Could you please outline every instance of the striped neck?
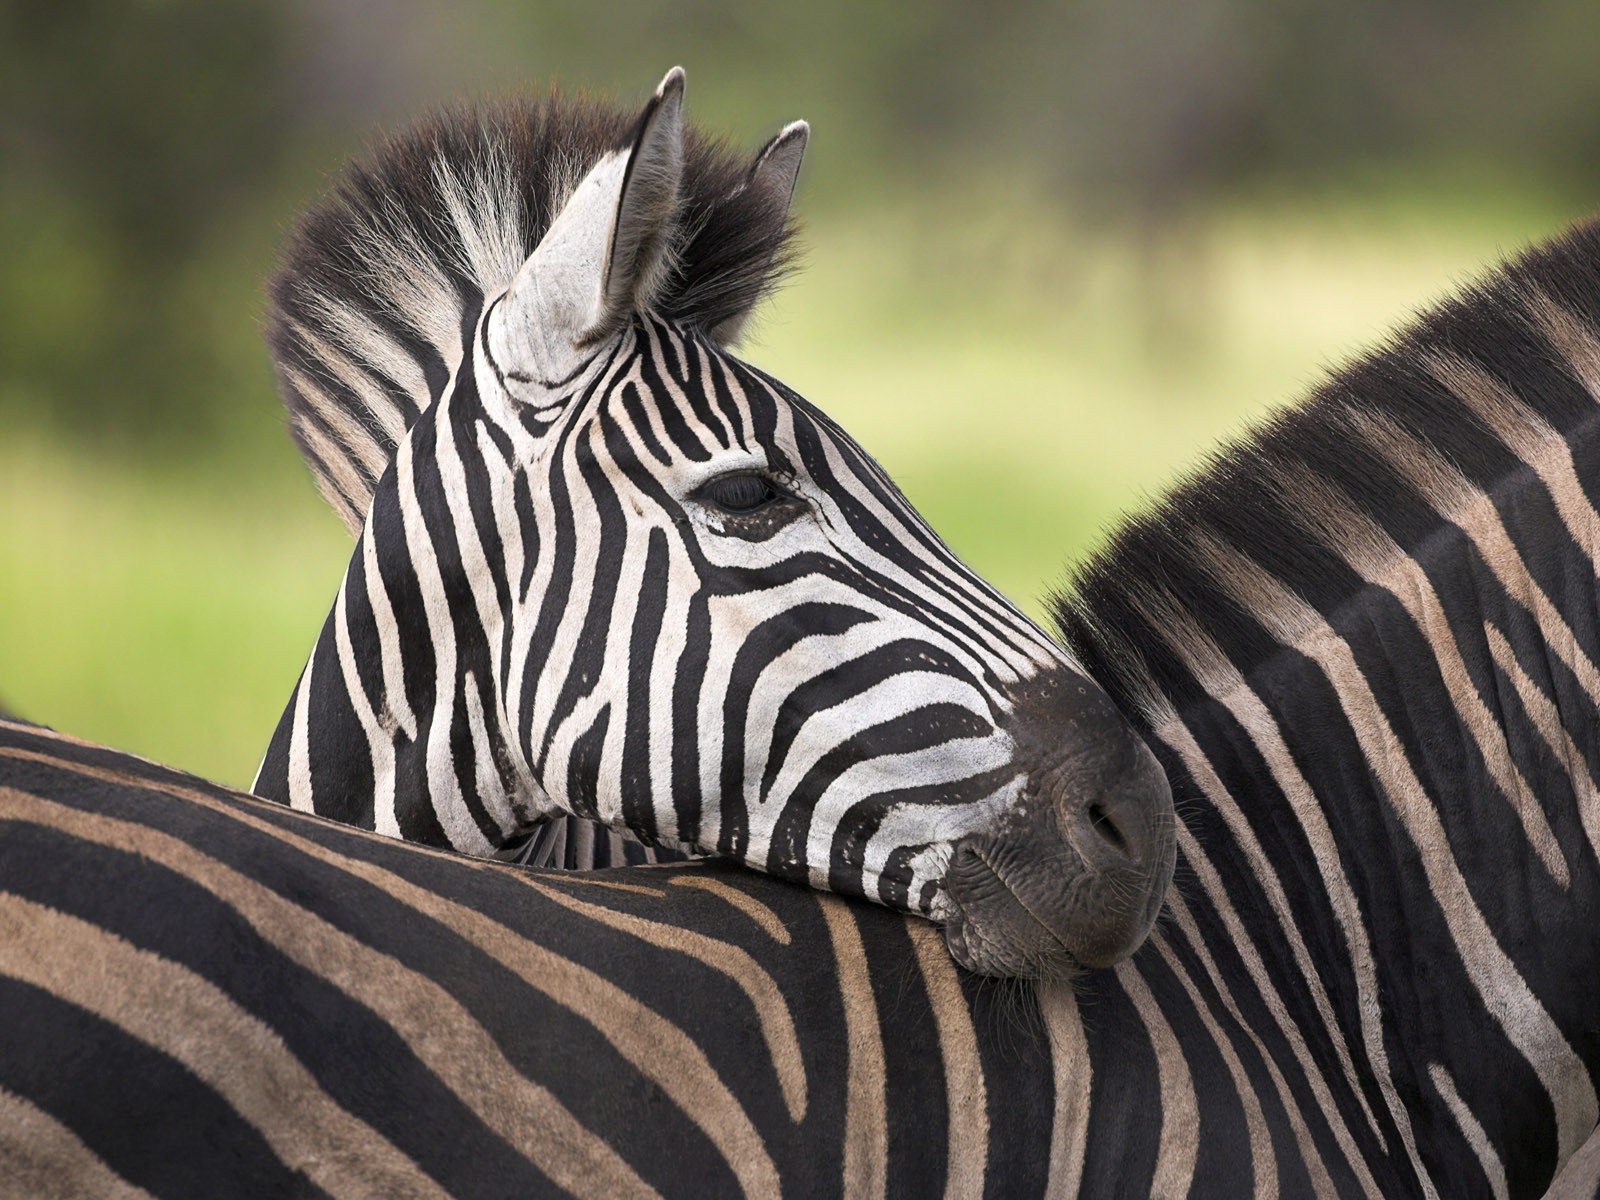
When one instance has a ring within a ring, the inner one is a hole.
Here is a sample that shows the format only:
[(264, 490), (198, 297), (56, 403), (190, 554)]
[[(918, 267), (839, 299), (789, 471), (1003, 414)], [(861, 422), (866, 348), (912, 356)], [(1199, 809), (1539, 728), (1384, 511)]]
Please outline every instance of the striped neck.
[[(1585, 468), (1600, 450), (1600, 308), (1595, 305), (1600, 233), (1592, 225), (1524, 258), (1482, 288), (1428, 316), (1389, 350), (1349, 370), (1118, 537), (1061, 613), (1070, 642), (1114, 697), (1138, 712), (1171, 776), (1182, 823), (1174, 919), (1138, 961), (1153, 968), (1163, 956), (1206, 979), (1275, 1044), (1286, 1087), (1310, 1089), (1326, 1117), (1311, 1133), (1356, 1158), (1397, 1157), (1448, 1195), (1543, 1180), (1596, 1126), (1600, 1036), (1591, 1017), (1600, 953), (1591, 915), (1600, 903), (1600, 727), (1592, 718), (1600, 698), (1600, 519)], [(1197, 1025), (1173, 1036), (1207, 1038)]]

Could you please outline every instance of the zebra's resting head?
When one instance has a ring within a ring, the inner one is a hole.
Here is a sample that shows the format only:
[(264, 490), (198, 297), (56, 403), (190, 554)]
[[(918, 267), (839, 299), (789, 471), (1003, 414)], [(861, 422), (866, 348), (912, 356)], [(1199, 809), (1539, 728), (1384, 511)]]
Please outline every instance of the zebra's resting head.
[[(371, 170), (309, 225), (275, 289), (273, 343), (299, 443), (336, 506), (372, 497), (351, 569), (256, 781), (258, 793), (469, 853), (492, 854), (563, 812), (943, 921), (953, 955), (982, 973), (1040, 975), (1116, 961), (1144, 940), (1172, 875), (1175, 825), (1167, 782), (1140, 737), (1062, 649), (941, 543), (873, 460), (817, 408), (725, 350), (787, 253), (788, 203), (809, 130), (797, 121), (733, 173), (681, 126), (683, 72), (672, 71), (635, 121), (604, 138), (557, 108), (540, 112), (541, 164), (560, 159), (577, 183), (542, 190), (505, 169), (507, 139), (480, 141), (476, 160), (416, 146), (394, 179), (431, 181), (432, 215), (395, 232), (406, 198)], [(454, 367), (438, 387), (408, 389), (394, 407), (411, 405), (382, 474), (371, 465), (397, 379), (425, 377), (429, 350)], [(718, 258), (701, 243), (719, 233), (744, 239), (739, 256)], [(522, 239), (525, 259), (507, 267), (504, 245)], [(514, 209), (532, 228), (504, 228)]]

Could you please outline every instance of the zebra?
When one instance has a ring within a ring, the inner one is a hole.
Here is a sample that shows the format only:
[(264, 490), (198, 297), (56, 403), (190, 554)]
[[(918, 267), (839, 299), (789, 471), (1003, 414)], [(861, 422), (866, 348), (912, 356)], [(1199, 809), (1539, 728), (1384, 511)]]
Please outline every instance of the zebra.
[(1600, 221), (1532, 250), (1335, 377), (1119, 530), (1054, 607), (1066, 643), (1152, 746), (1178, 797), (1178, 866), (1165, 914), (1132, 957), (1071, 979), (985, 979), (956, 968), (922, 919), (709, 861), (574, 874), (462, 858), (325, 821), (30, 726), (0, 722), (0, 1176), (42, 1196), (187, 1193), (500, 1194), (1519, 1197), (1596, 1195), (1600, 1172), (1597, 878), (1600, 874), (1596, 461), (1600, 448)]
[(1048, 975), (1115, 962), (1139, 943), (1158, 913), (1174, 860), (1170, 790), (1146, 744), (1055, 641), (945, 547), (875, 462), (816, 407), (725, 349), (792, 258), (788, 210), (809, 127), (790, 123), (750, 161), (683, 126), (684, 73), (675, 67), (637, 116), (563, 97), (445, 116), (391, 142), (304, 220), (272, 285), (269, 337), (294, 436), (324, 494), (359, 537), (340, 590), (251, 787), (258, 795), (386, 833), (479, 856), (516, 853), (547, 819), (563, 815), (626, 830), (645, 844), (728, 857), (760, 871), (936, 919), (961, 963), (991, 975)]

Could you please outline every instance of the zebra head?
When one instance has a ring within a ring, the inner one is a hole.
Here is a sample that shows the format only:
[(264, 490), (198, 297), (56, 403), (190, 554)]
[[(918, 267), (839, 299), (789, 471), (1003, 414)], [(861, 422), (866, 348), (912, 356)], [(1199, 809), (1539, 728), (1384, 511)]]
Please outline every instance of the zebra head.
[[(460, 329), (455, 370), (411, 415), (374, 487), (353, 562), (256, 781), (258, 793), (412, 839), (493, 855), (559, 813), (627, 829), (644, 841), (730, 856), (762, 871), (940, 920), (957, 960), (987, 974), (1043, 974), (1115, 961), (1143, 941), (1174, 867), (1174, 821), (1167, 781), (1137, 733), (1056, 642), (954, 556), (870, 457), (816, 407), (726, 351), (781, 256), (790, 196), (809, 130), (791, 124), (719, 193), (703, 201), (702, 144), (682, 128), (683, 73), (675, 69), (622, 136), (594, 150), (510, 276), (434, 324)], [(358, 300), (329, 284), (297, 292), (294, 266), (278, 290), (275, 344), (298, 437), (330, 497), (360, 496), (350, 446), (375, 419), (350, 420), (361, 385), (405, 375), (407, 337), (352, 339)], [(481, 174), (432, 166), (463, 247), (493, 226)], [(747, 247), (739, 261), (701, 249), (709, 231)]]

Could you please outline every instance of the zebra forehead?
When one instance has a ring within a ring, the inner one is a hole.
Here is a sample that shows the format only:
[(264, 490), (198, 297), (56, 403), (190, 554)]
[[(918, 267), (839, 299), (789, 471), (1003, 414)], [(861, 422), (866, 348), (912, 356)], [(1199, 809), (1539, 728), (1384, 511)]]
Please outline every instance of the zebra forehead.
[[(359, 528), (374, 482), (419, 414), (439, 398), (458, 364), (484, 300), (507, 285), (543, 236), (579, 178), (625, 141), (636, 115), (634, 109), (553, 94), (442, 112), (387, 140), (345, 170), (327, 197), (304, 214), (289, 238), (269, 288), (267, 336), (293, 435), (320, 485), (354, 530)], [(684, 167), (671, 266), (650, 299), (653, 313), (678, 327), (708, 333), (734, 323), (782, 279), (794, 262), (794, 226), (788, 214), (788, 195), (758, 184), (750, 175), (754, 158), (690, 127), (685, 130)]]

